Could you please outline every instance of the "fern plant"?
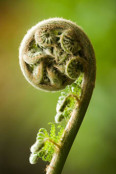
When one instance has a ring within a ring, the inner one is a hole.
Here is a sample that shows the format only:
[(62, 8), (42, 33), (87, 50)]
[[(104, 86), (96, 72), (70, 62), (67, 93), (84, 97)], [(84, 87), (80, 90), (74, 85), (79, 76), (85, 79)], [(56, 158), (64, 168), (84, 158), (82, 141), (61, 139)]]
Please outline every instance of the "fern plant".
[(31, 164), (37, 163), (39, 157), (43, 159), (41, 160), (50, 162), (50, 164), (46, 170), (46, 174), (60, 174), (62, 170), (67, 157), (74, 140), (81, 124), (87, 109), (89, 102), (90, 101), (95, 83), (96, 67), (94, 52), (91, 44), (88, 38), (81, 28), (71, 21), (60, 18), (55, 18), (51, 19), (45, 20), (39, 23), (28, 31), (23, 40), (20, 47), (19, 60), (22, 71), (25, 77), (34, 87), (47, 91), (54, 91), (63, 90), (58, 100), (56, 108), (55, 122), (49, 123), (50, 127), (50, 133), (44, 128), (39, 129), (37, 134), (36, 141), (32, 146), (30, 150), (31, 154), (29, 159)]

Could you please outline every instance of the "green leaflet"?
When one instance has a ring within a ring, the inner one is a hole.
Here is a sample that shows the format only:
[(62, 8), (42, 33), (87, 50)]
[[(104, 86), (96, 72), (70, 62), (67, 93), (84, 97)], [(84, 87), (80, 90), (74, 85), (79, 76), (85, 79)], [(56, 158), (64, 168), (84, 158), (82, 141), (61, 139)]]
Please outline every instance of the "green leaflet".
[[(42, 158), (43, 161), (47, 161), (50, 162), (52, 158), (53, 154), (55, 150), (55, 146), (52, 142), (48, 141), (46, 141), (44, 146), (38, 153), (38, 157)], [(49, 140), (51, 140), (56, 143), (59, 143), (61, 137), (64, 130), (64, 129), (63, 127), (58, 125), (58, 126), (54, 123), (48, 123), (50, 126), (50, 133), (49, 135), (46, 131), (46, 135), (48, 136)]]
[[(55, 119), (56, 123), (58, 123), (58, 119), (62, 121), (63, 117), (64, 118), (68, 121), (67, 119), (71, 118), (70, 117), (70, 115), (75, 106), (76, 101), (75, 96), (78, 98), (79, 101), (81, 94), (81, 87), (83, 76), (83, 74), (81, 74), (77, 80), (72, 84), (67, 86), (63, 92), (61, 92), (61, 96), (59, 97), (58, 102), (56, 108), (57, 113)], [(61, 116), (61, 119), (56, 117), (60, 116), (59, 117)]]
[(81, 74), (77, 80), (72, 84), (67, 86), (63, 92), (61, 92), (61, 96), (59, 97), (56, 109), (57, 111), (57, 115), (61, 113), (62, 119), (61, 118), (61, 122), (63, 118), (64, 120), (65, 121), (60, 124), (52, 123), (48, 123), (50, 126), (50, 130), (48, 134), (48, 131), (44, 128), (40, 128), (37, 134), (36, 141), (36, 142), (31, 148), (31, 153), (32, 151), (30, 158), (30, 163), (33, 164), (37, 163), (38, 158), (42, 158), (43, 161), (47, 161), (50, 162), (52, 158), (56, 148), (59, 148), (55, 146), (58, 145), (59, 145), (65, 127), (68, 121), (75, 106), (76, 101), (77, 102), (74, 96), (77, 96), (79, 100), (80, 99), (81, 93), (81, 87), (83, 76), (83, 74)]

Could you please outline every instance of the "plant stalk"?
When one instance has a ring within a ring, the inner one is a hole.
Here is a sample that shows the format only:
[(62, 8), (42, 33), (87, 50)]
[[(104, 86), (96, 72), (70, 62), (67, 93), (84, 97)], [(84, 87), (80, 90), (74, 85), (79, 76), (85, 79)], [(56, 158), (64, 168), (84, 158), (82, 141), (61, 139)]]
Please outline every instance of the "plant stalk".
[(84, 74), (83, 85), (82, 89), (82, 93), (79, 105), (76, 105), (76, 106), (72, 113), (71, 118), (70, 118), (62, 136), (60, 147), (59, 149), (56, 149), (56, 151), (54, 154), (50, 164), (47, 168), (47, 173), (45, 174), (61, 174), (62, 170), (68, 155), (75, 138), (79, 130), (80, 126), (82, 122), (88, 107), (92, 94), (95, 84), (96, 72), (96, 68), (94, 54), (92, 54), (92, 59), (89, 60), (89, 64), (87, 65), (90, 67), (87, 67), (88, 71), (86, 69), (86, 72)]

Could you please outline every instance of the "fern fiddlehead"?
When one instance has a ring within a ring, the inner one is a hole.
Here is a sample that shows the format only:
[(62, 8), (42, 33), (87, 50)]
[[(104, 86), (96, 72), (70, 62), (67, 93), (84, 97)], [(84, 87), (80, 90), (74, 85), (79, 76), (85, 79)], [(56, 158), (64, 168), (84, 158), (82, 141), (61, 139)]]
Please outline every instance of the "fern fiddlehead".
[(53, 18), (41, 22), (28, 31), (22, 42), (20, 47), (19, 60), (22, 71), (25, 77), (34, 87), (47, 91), (56, 91), (64, 89), (61, 93), (61, 95), (59, 98), (56, 109), (55, 123), (50, 123), (51, 127), (50, 133), (48, 133), (46, 129), (42, 128), (38, 132), (35, 144), (31, 148), (30, 163), (35, 164), (40, 156), (44, 161), (49, 161), (50, 163), (46, 170), (46, 174), (60, 174), (65, 162), (70, 149), (81, 124), (87, 109), (93, 90), (95, 84), (96, 66), (95, 58), (93, 49), (91, 44), (88, 38), (81, 28), (71, 21), (60, 18)]

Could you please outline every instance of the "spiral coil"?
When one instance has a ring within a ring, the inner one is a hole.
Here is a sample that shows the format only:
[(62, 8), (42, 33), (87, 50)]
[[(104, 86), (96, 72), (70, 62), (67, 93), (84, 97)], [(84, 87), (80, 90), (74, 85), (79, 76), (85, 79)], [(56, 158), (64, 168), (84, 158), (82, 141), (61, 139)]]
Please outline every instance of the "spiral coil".
[(49, 91), (55, 91), (60, 90), (64, 88), (72, 83), (78, 78), (80, 74), (83, 70), (83, 63), (84, 59), (82, 56), (81, 52), (83, 52), (80, 41), (76, 33), (76, 31), (68, 22), (61, 20), (60, 19), (58, 23), (54, 22), (53, 23), (48, 20), (44, 21), (44, 23), (40, 23), (27, 32), (27, 34), (24, 38), (21, 45), (20, 50), (20, 64), (24, 75), (29, 82), (34, 86), (41, 89)]

